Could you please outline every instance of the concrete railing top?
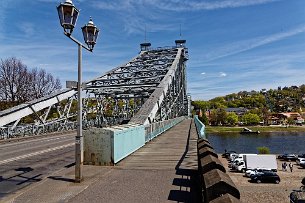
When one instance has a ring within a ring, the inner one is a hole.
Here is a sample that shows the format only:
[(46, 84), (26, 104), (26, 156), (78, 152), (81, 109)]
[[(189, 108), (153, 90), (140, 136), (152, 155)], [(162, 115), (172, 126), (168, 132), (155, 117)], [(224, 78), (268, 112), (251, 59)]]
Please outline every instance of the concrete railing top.
[(195, 124), (197, 129), (198, 137), (198, 138), (202, 138), (206, 139), (206, 136), (204, 130), (205, 132), (205, 126), (199, 119), (198, 115), (195, 115), (194, 118)]

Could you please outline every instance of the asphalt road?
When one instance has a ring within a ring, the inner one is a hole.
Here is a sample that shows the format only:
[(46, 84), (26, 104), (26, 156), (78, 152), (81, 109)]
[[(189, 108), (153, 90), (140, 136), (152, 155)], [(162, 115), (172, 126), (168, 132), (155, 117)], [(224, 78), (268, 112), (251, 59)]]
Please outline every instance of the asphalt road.
[(74, 145), (75, 141), (75, 133), (69, 134), (45, 137), (29, 140), (24, 140), (19, 142), (0, 144), (0, 200), (9, 194), (15, 193), (20, 189), (40, 181), (46, 178), (51, 174), (66, 167), (71, 167), (75, 161), (74, 157), (75, 149)]

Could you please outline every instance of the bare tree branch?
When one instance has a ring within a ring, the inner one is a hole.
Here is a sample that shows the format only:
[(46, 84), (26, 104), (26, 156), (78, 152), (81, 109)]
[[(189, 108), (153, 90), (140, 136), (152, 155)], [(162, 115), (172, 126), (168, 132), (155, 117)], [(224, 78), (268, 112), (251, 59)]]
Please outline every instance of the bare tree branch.
[(19, 60), (13, 57), (5, 60), (1, 59), (0, 68), (0, 101), (14, 102), (21, 103), (35, 99), (37, 99), (47, 95), (61, 88), (60, 82), (58, 78), (54, 78), (51, 74), (42, 69), (35, 68), (29, 71), (26, 65), (25, 65)]

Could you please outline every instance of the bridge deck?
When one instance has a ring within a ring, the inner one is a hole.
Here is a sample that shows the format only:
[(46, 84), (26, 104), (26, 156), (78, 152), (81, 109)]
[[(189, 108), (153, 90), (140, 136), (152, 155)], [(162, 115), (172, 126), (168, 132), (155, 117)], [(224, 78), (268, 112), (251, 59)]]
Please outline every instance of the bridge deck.
[(159, 170), (164, 169), (171, 170), (178, 169), (197, 170), (198, 163), (197, 160), (197, 135), (193, 120), (186, 120), (181, 123), (177, 125), (149, 143), (122, 161), (117, 165), (124, 169), (154, 169)]
[(199, 190), (197, 186), (198, 177), (197, 172), (197, 134), (193, 120), (185, 120), (152, 141), (125, 159), (114, 167), (106, 167), (84, 166), (84, 175), (85, 181), (78, 185), (74, 183), (61, 181), (67, 179), (73, 179), (74, 170), (67, 171), (61, 176), (57, 180), (49, 179), (39, 186), (27, 191), (15, 199), (15, 202), (37, 201), (58, 202), (119, 202), (196, 202), (200, 199)]
[[(197, 177), (197, 134), (193, 120), (185, 120), (149, 143), (125, 159), (117, 165), (114, 171), (108, 176), (96, 183), (95, 188), (102, 188), (98, 191), (101, 202), (107, 201), (108, 202), (164, 202), (168, 201), (183, 202), (195, 202), (198, 198), (196, 185)], [(84, 196), (91, 201), (96, 201), (91, 189), (83, 191)], [(85, 200), (80, 196), (72, 201), (80, 201)]]

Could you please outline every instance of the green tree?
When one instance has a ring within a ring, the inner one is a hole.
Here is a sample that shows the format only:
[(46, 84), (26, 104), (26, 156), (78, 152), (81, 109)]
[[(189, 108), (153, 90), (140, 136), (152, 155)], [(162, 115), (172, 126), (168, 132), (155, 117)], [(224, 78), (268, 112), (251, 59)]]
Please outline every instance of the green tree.
[(256, 114), (250, 113), (248, 113), (242, 116), (242, 121), (247, 125), (254, 125), (259, 123), (260, 121), (260, 117)]
[(218, 125), (217, 115), (217, 111), (218, 110), (214, 109), (210, 111), (210, 118), (209, 123), (210, 121), (211, 125)]
[(200, 110), (205, 111), (210, 108), (210, 102), (206, 101), (198, 100), (200, 101), (192, 101), (192, 105), (196, 108), (194, 109), (202, 109)]
[(270, 149), (268, 147), (262, 146), (264, 147), (257, 147), (258, 153), (259, 154), (270, 154)]
[(226, 123), (227, 111), (226, 113), (225, 109), (221, 108), (219, 109), (217, 109), (217, 121), (218, 121), (217, 125), (220, 124), (224, 124)]
[(211, 100), (210, 101), (210, 108), (216, 109), (223, 108), (227, 108), (227, 103), (224, 97), (217, 97)]
[(237, 113), (232, 112), (228, 112), (230, 113), (227, 113), (226, 119), (226, 123), (229, 123), (227, 124), (234, 126), (232, 125), (236, 125), (238, 121), (238, 115), (235, 114)]
[(203, 124), (208, 125), (209, 123), (209, 121), (206, 115), (204, 113), (201, 118), (200, 116), (199, 119)]

